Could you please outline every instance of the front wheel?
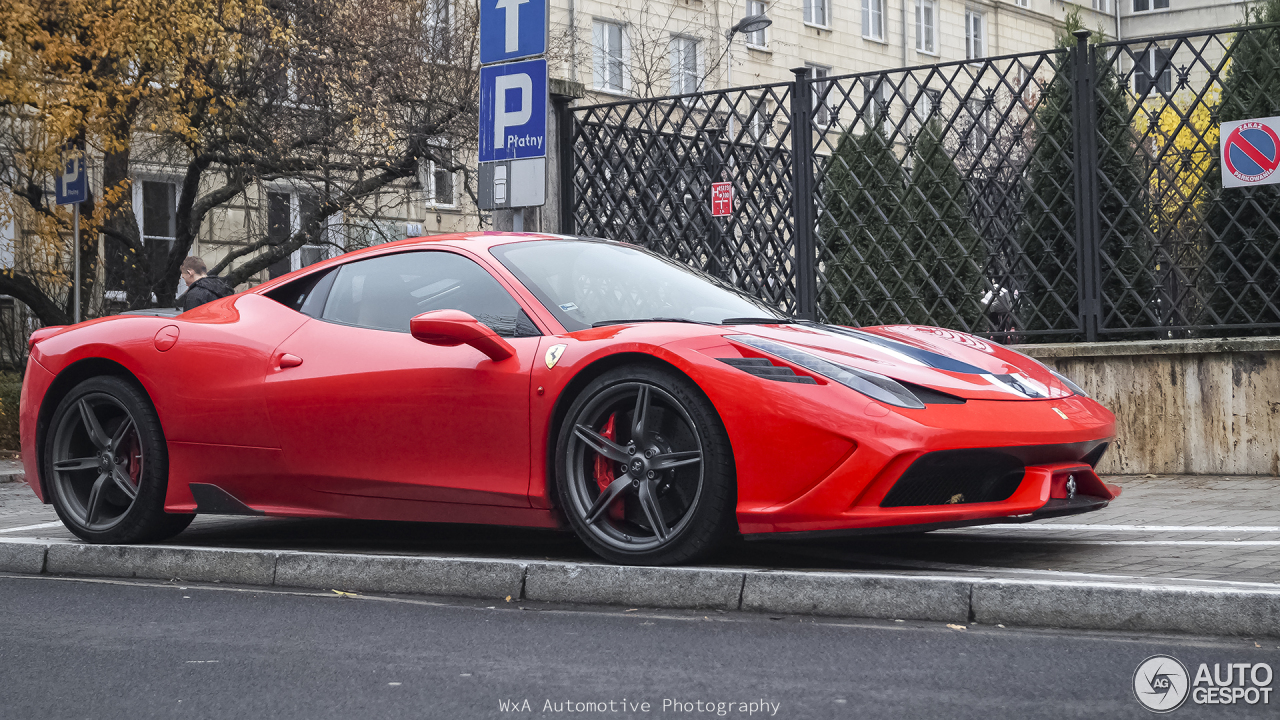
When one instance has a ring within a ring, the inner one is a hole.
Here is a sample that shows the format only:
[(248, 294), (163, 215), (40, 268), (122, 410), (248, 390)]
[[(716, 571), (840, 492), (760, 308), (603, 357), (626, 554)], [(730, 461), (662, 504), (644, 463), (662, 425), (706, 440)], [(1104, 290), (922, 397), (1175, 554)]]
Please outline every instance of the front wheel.
[(59, 403), (44, 441), (43, 466), (56, 512), (69, 530), (82, 539), (98, 543), (129, 543), (161, 540), (181, 532), (195, 516), (167, 514), (164, 510), (168, 471), (166, 445), (157, 415), (146, 396), (131, 384), (117, 377), (103, 376), (81, 382)]
[(598, 555), (618, 563), (663, 565), (694, 561), (716, 550), (735, 532), (736, 483), (731, 446), (714, 407), (691, 381), (673, 372), (649, 366), (627, 366), (608, 371), (590, 383), (574, 401), (560, 430), (556, 456), (557, 489), (561, 507), (579, 537)]

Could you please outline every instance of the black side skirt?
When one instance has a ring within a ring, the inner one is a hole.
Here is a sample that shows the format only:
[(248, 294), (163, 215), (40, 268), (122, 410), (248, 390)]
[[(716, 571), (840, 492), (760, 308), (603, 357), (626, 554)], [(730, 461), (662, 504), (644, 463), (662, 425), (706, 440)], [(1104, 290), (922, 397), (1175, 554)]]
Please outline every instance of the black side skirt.
[(213, 484), (191, 483), (189, 487), (197, 505), (196, 514), (245, 515), (260, 516), (265, 514), (261, 511), (256, 510), (248, 506), (223, 489)]

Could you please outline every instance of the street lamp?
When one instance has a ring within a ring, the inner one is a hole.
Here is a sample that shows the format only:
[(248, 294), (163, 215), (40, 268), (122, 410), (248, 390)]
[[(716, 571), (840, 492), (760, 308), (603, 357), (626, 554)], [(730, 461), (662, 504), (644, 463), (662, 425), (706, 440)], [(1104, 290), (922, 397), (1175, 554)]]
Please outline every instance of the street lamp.
[(764, 14), (746, 16), (726, 31), (726, 38), (731, 41), (733, 36), (738, 33), (749, 34), (757, 32), (766, 28), (772, 24), (772, 20)]
[[(732, 46), (735, 35), (740, 34), (751, 34), (763, 30), (772, 24), (772, 20), (767, 15), (761, 14), (747, 15), (724, 32), (727, 41), (726, 52), (728, 56), (728, 66), (726, 76), (726, 87), (732, 87), (732, 69), (733, 65)], [(731, 109), (729, 114), (728, 125), (730, 141), (733, 137), (733, 110)], [(748, 12), (750, 6), (748, 2)]]

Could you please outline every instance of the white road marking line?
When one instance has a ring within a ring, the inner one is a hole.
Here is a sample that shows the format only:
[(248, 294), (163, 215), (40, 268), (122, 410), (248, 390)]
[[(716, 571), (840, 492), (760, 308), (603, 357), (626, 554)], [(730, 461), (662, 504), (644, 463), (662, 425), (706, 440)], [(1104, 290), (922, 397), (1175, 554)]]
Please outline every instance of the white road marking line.
[(1064, 545), (1109, 545), (1132, 546), (1204, 546), (1259, 547), (1280, 546), (1280, 540), (1271, 541), (1267, 540), (1256, 541), (1234, 540), (1099, 540), (1068, 538), (1037, 539), (1024, 537), (1015, 538), (984, 537), (975, 535), (967, 538), (969, 541), (983, 543), (1031, 544), (1040, 543), (1052, 543)]
[(10, 533), (31, 530), (46, 529), (64, 526), (60, 520), (55, 522), (51, 522), (31, 525), (12, 528), (0, 529), (0, 533)]
[(999, 524), (966, 528), (962, 531), (984, 530), (993, 531), (1016, 530), (1067, 530), (1107, 532), (1215, 532), (1248, 533), (1280, 532), (1280, 526), (1191, 526), (1169, 525), (1133, 525), (1119, 524), (1115, 525), (1091, 524), (1044, 524), (1029, 523), (1025, 524)]

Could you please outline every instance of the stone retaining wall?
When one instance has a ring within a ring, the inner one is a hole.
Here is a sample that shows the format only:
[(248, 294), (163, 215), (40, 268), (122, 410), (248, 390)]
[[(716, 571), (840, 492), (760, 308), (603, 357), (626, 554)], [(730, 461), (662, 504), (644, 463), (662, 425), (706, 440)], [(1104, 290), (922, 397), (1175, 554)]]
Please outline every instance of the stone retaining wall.
[(1124, 342), (1020, 345), (1015, 348), (1055, 368), (1117, 414), (1117, 442), (1104, 459), (1098, 471), (1113, 474), (1189, 474), (1280, 475), (1280, 338), (1242, 338)]

